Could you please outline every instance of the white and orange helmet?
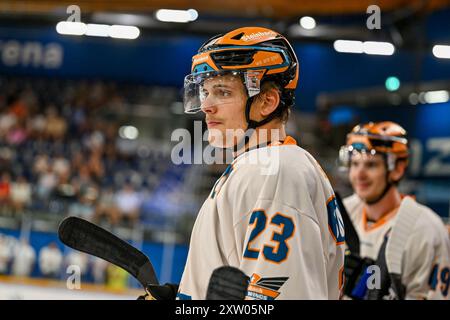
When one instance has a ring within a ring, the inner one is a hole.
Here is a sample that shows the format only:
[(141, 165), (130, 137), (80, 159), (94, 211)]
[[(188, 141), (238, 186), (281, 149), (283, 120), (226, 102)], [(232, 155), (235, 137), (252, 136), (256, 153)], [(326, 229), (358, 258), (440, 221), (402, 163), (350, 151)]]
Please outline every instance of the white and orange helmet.
[(407, 131), (396, 123), (389, 121), (385, 121), (381, 122), (372, 122), (355, 126), (347, 136), (347, 140), (346, 145), (342, 146), (339, 153), (339, 157), (341, 165), (348, 168), (350, 163), (351, 155), (355, 152), (370, 154), (382, 154), (386, 155), (387, 167), (389, 171), (393, 170), (395, 167), (396, 161), (402, 159), (407, 161), (409, 153), (408, 141), (406, 137)]
[(280, 85), (282, 99), (280, 105), (293, 106), (295, 93), (299, 78), (299, 63), (293, 48), (287, 39), (279, 33), (270, 29), (259, 27), (243, 27), (231, 31), (225, 34), (218, 35), (210, 39), (200, 47), (197, 54), (193, 56), (192, 61), (191, 73), (184, 78), (184, 109), (186, 113), (195, 113), (200, 111), (203, 101), (202, 89), (204, 81), (209, 78), (230, 74), (240, 77), (245, 87), (248, 95), (248, 99), (245, 114), (249, 127), (255, 128), (268, 122), (281, 112), (281, 106), (265, 119), (261, 121), (250, 120), (250, 107), (253, 97), (260, 93), (260, 86), (265, 80), (270, 80)]

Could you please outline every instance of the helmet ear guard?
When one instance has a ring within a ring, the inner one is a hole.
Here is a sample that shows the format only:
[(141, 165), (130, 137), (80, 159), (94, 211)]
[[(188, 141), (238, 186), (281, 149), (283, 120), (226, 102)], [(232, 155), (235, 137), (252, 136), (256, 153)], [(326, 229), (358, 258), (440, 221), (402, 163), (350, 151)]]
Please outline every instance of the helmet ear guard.
[(396, 166), (397, 158), (395, 155), (391, 153), (387, 153), (386, 156), (387, 170), (390, 172), (394, 170)]

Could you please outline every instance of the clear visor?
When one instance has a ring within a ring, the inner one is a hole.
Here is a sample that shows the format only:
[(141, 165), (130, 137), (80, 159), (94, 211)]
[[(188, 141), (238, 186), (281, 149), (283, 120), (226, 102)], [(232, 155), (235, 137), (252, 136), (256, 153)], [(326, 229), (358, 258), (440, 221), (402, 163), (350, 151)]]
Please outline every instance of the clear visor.
[(260, 93), (260, 77), (261, 73), (257, 71), (246, 71), (242, 72), (230, 71), (214, 71), (197, 74), (191, 74), (185, 77), (184, 82), (184, 93), (183, 101), (185, 113), (195, 113), (208, 106), (220, 105), (234, 103), (242, 100), (242, 93), (248, 97), (252, 97)]
[(352, 146), (345, 145), (340, 148), (339, 155), (339, 165), (341, 169), (345, 170), (349, 168), (351, 163), (352, 156), (357, 154), (358, 156), (362, 157), (363, 160), (368, 158), (377, 154), (381, 154), (386, 155), (387, 162), (387, 166), (389, 171), (393, 170), (395, 168), (396, 156), (391, 153), (385, 153), (387, 154), (377, 152), (375, 149), (357, 149)]

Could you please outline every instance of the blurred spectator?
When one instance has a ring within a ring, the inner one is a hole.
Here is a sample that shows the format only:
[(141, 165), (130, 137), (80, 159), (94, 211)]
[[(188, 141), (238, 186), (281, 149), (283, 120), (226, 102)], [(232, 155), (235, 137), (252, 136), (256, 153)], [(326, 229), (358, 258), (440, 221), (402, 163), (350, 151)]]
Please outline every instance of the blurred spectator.
[(108, 262), (102, 259), (92, 256), (92, 272), (93, 278), (95, 283), (100, 284), (105, 284), (106, 282), (106, 271), (109, 264)]
[(120, 219), (124, 222), (130, 222), (133, 224), (137, 223), (139, 218), (139, 211), (141, 204), (141, 200), (139, 194), (135, 190), (133, 186), (129, 183), (125, 183), (121, 190), (118, 191), (115, 197), (116, 204), (119, 211), (119, 215)]
[(45, 154), (38, 154), (35, 158), (34, 164), (33, 167), (33, 173), (38, 176), (48, 171), (49, 166), (50, 168), (49, 160), (48, 156)]
[(65, 263), (66, 267), (71, 266), (78, 266), (80, 269), (82, 277), (86, 275), (88, 270), (88, 256), (85, 254), (74, 250), (70, 250), (69, 255), (68, 253), (65, 257)]
[(136, 139), (130, 140), (132, 139), (126, 139), (119, 137), (117, 137), (116, 142), (116, 147), (117, 149), (122, 155), (130, 157), (136, 153), (138, 146), (138, 140)]
[(83, 165), (79, 168), (79, 172), (72, 178), (71, 183), (74, 187), (75, 188), (75, 192), (79, 195), (83, 194), (88, 188), (92, 187), (94, 183), (93, 183), (88, 166), (87, 165)]
[(108, 187), (103, 189), (101, 193), (100, 197), (97, 203), (95, 211), (94, 222), (99, 223), (102, 217), (106, 217), (111, 225), (116, 225), (119, 221), (120, 216), (116, 204), (114, 191), (112, 187)]
[(48, 167), (46, 171), (40, 174), (37, 184), (37, 194), (40, 199), (44, 200), (48, 200), (52, 192), (56, 186), (58, 182), (57, 176), (56, 175), (53, 171), (52, 167)]
[(72, 156), (70, 160), (71, 160), (71, 167), (73, 172), (79, 172), (82, 167), (84, 166), (85, 162), (85, 158), (84, 154), (81, 150), (77, 150)]
[(93, 187), (89, 187), (82, 190), (82, 194), (79, 195), (78, 200), (72, 203), (69, 208), (69, 214), (74, 216), (78, 216), (87, 220), (93, 220), (95, 213), (95, 201), (98, 196), (98, 192), (97, 188)]
[(26, 118), (28, 114), (28, 109), (23, 99), (17, 99), (10, 107), (10, 113), (14, 115), (15, 116), (17, 120), (22, 120)]
[(106, 285), (109, 289), (116, 290), (123, 290), (127, 288), (128, 274), (126, 271), (119, 267), (112, 264), (109, 264), (107, 268), (107, 276)]
[(56, 186), (55, 191), (54, 193), (57, 198), (64, 199), (69, 201), (75, 201), (77, 198), (76, 190), (69, 180), (69, 176), (61, 176), (58, 181), (58, 185)]
[(11, 248), (3, 235), (0, 234), (0, 274), (7, 274), (9, 270), (10, 263), (12, 258), (12, 255)]
[(7, 112), (6, 113), (0, 114), (0, 138), (5, 137), (11, 128), (16, 124), (17, 120), (14, 114)]
[(67, 179), (70, 175), (70, 164), (69, 160), (65, 158), (62, 154), (58, 154), (53, 160), (53, 172), (60, 178)]
[(71, 115), (70, 120), (71, 131), (79, 133), (86, 125), (86, 113), (83, 106), (84, 102), (80, 96), (80, 101), (76, 102), (71, 111)]
[(39, 253), (39, 267), (41, 272), (43, 276), (51, 278), (58, 278), (60, 273), (63, 260), (63, 257), (61, 252), (57, 246), (55, 242), (51, 242), (49, 245), (42, 248)]
[(96, 149), (91, 152), (91, 153), (87, 164), (90, 172), (93, 177), (98, 181), (101, 181), (101, 179), (104, 175), (104, 167), (102, 161), (102, 154), (100, 149)]
[(104, 133), (97, 128), (97, 129), (90, 134), (86, 139), (84, 143), (87, 148), (92, 151), (101, 151), (104, 145), (105, 141), (105, 137)]
[(59, 116), (58, 112), (55, 106), (49, 106), (46, 111), (46, 125), (45, 132), (48, 138), (51, 139), (57, 140), (61, 139), (65, 135), (67, 128), (67, 124), (65, 119)]
[(46, 117), (41, 113), (39, 113), (29, 118), (27, 122), (27, 128), (29, 133), (32, 138), (36, 138), (37, 139), (42, 138), (45, 131), (46, 125)]
[(32, 189), (30, 184), (24, 176), (19, 176), (16, 181), (12, 183), (11, 188), (11, 202), (13, 210), (17, 213), (23, 213), (24, 209), (31, 203), (32, 197)]
[(3, 172), (0, 177), (0, 203), (1, 211), (4, 213), (9, 213), (10, 207), (11, 180), (10, 175), (8, 172)]
[[(0, 147), (0, 172), (5, 171), (10, 171), (11, 169), (11, 161), (15, 155), (15, 151), (11, 148), (7, 146), (2, 146), (4, 147)], [(1, 136), (0, 138), (1, 140)]]
[(36, 255), (34, 248), (30, 245), (26, 239), (22, 239), (14, 248), (13, 260), (12, 267), (12, 274), (16, 276), (22, 276), (26, 277), (31, 275), (35, 263)]
[(7, 134), (6, 139), (7, 143), (14, 146), (19, 145), (25, 142), (27, 138), (27, 132), (23, 124), (21, 123), (15, 123), (10, 129), (8, 133)]

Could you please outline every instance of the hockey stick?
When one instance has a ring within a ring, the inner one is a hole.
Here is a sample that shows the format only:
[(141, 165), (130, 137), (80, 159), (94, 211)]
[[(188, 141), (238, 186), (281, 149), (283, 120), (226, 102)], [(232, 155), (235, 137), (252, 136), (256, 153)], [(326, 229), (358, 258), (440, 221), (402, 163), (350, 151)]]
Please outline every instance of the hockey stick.
[(244, 300), (246, 295), (249, 282), (249, 277), (245, 275), (242, 271), (237, 268), (229, 266), (223, 266), (214, 270), (211, 276), (206, 295), (206, 300)]
[[(58, 234), (61, 241), (68, 246), (79, 251), (104, 259), (122, 268), (128, 272), (139, 281), (144, 288), (150, 285), (159, 285), (153, 266), (150, 261), (143, 253), (126, 242), (117, 237), (108, 231), (85, 220), (75, 217), (68, 217), (62, 221), (59, 227)], [(211, 276), (207, 291), (206, 300), (244, 300), (248, 284), (248, 277), (241, 271), (235, 267), (224, 266), (214, 270)]]
[(414, 226), (420, 214), (413, 206), (414, 200), (408, 197), (405, 197), (402, 202), (397, 213), (394, 224), (390, 232), (389, 238), (387, 241), (385, 254), (387, 267), (391, 280), (393, 288), (398, 299), (405, 299), (405, 289), (401, 281), (401, 276), (402, 258), (405, 246), (410, 236)]
[(138, 280), (144, 288), (148, 285), (158, 285), (159, 283), (153, 267), (150, 261), (146, 255), (123, 240), (102, 228), (85, 220), (75, 217), (68, 217), (61, 222), (58, 231), (59, 238), (63, 243), (72, 248), (85, 253), (104, 259), (125, 270)]

